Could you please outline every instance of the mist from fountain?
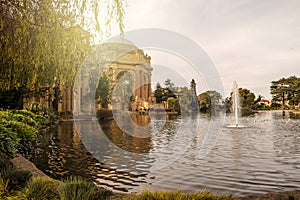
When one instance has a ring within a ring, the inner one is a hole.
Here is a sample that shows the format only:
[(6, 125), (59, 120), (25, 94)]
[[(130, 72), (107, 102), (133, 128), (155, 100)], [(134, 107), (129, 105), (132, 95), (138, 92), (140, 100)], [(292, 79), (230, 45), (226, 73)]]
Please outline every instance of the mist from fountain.
[(233, 124), (232, 124), (226, 127), (231, 128), (243, 128), (246, 126), (241, 125), (240, 121), (239, 120), (240, 115), (241, 117), (241, 113), (240, 96), (239, 89), (236, 81), (234, 81), (233, 84), (231, 96), (231, 111), (233, 114), (234, 119), (233, 120)]
[(233, 82), (232, 93), (232, 111), (234, 114), (235, 120), (235, 124), (237, 128), (239, 126), (239, 122), (240, 106), (240, 96), (238, 86), (236, 81)]

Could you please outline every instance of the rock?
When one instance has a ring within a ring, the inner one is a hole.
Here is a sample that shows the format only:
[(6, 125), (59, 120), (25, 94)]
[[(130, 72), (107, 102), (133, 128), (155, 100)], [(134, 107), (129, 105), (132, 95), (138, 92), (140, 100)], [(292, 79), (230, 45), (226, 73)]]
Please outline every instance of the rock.
[(11, 159), (12, 164), (18, 169), (27, 171), (31, 172), (33, 177), (48, 178), (48, 176), (43, 172), (36, 167), (33, 163), (22, 156), (23, 155), (18, 154), (15, 158)]

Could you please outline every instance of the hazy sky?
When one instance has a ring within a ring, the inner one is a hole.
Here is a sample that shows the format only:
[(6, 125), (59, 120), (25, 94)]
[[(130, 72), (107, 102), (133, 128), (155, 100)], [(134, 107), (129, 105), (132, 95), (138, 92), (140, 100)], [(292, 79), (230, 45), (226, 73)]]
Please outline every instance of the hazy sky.
[[(175, 31), (188, 37), (197, 43), (204, 49), (215, 64), (221, 76), (225, 90), (225, 93), (228, 97), (232, 84), (233, 80), (237, 80), (240, 87), (244, 87), (249, 89), (257, 95), (260, 94), (270, 99), (269, 88), (270, 82), (279, 78), (293, 75), (300, 76), (300, 0), (294, 0), (214, 0), (127, 0), (127, 4), (125, 20), (125, 30), (128, 31), (141, 28), (161, 28)], [(157, 56), (153, 55), (149, 52), (152, 58), (152, 63), (158, 64), (162, 64), (162, 56)], [(202, 81), (195, 77), (197, 84), (201, 89)], [(176, 67), (176, 62), (171, 66)], [(172, 63), (172, 59), (168, 61)]]

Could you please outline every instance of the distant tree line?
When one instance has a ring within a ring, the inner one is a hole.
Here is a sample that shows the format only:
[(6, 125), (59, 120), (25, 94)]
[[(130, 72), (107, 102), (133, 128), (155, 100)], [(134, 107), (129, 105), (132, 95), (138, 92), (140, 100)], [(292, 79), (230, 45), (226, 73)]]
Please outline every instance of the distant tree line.
[[(278, 80), (271, 82), (270, 90), (271, 90), (272, 99), (271, 101), (263, 99), (264, 98), (260, 95), (257, 96), (247, 88), (239, 88), (240, 99), (240, 103), (242, 115), (247, 115), (252, 114), (256, 112), (256, 110), (265, 110), (288, 109), (292, 109), (299, 108), (300, 100), (300, 78), (295, 76), (291, 76), (287, 78), (282, 78)], [(232, 104), (232, 93), (224, 100), (218, 91), (209, 90), (202, 93), (197, 96), (198, 107), (200, 112), (205, 113), (210, 113), (222, 110), (226, 110), (226, 112), (231, 112)], [(156, 97), (156, 103), (160, 103), (164, 101), (172, 102), (168, 105), (177, 105), (177, 107), (181, 107), (178, 101), (178, 95), (181, 95), (177, 92), (178, 88), (169, 78), (165, 82), (165, 87), (163, 87), (158, 83), (154, 92), (154, 96)], [(190, 92), (193, 90), (185, 87), (185, 94), (188, 90)], [(188, 101), (191, 103), (191, 100)], [(267, 104), (264, 102), (268, 102)]]

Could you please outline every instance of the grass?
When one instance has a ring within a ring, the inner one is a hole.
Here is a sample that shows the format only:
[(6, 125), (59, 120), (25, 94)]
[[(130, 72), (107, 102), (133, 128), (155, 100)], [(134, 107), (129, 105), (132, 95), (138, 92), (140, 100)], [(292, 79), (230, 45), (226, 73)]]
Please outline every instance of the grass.
[(71, 177), (70, 178), (62, 182), (59, 188), (59, 195), (61, 200), (89, 200), (108, 199), (110, 195), (111, 196), (112, 192), (110, 190), (102, 189), (104, 188), (99, 188), (94, 184), (90, 182), (83, 181), (81, 178)]
[(33, 178), (26, 186), (21, 192), (22, 193), (18, 196), (21, 197), (26, 197), (26, 199), (49, 200), (48, 199), (54, 200), (58, 200), (59, 198), (58, 190), (60, 182), (56, 180), (49, 178)]
[(201, 192), (193, 193), (184, 193), (180, 191), (166, 192), (162, 191), (158, 191), (152, 192), (148, 190), (144, 190), (141, 194), (137, 194), (126, 196), (122, 199), (127, 200), (235, 200), (237, 199), (233, 196), (218, 196), (211, 193), (205, 191)]

